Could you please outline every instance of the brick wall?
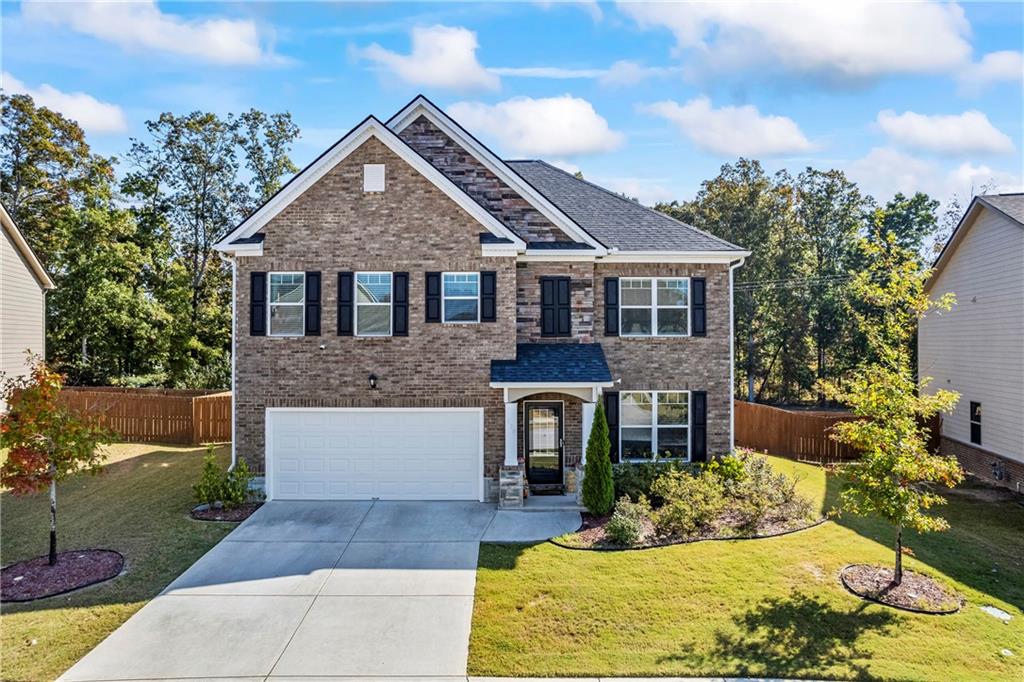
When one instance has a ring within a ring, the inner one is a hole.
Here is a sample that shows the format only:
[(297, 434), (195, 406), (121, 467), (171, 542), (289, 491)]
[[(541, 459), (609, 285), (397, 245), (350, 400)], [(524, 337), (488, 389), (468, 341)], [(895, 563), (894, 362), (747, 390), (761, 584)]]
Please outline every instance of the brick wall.
[[(965, 470), (989, 484), (1008, 488), (1015, 491), (1024, 492), (1024, 463), (1004, 457), (958, 440), (943, 436), (940, 441), (940, 453), (947, 456), (955, 456)], [(993, 476), (994, 470), (993, 463), (997, 462), (1001, 464), (1003, 471), (1003, 477), (1000, 481)]]
[[(576, 342), (589, 343), (594, 341), (594, 301), (593, 284), (594, 262), (519, 262), (517, 269), (517, 340), (521, 343), (538, 341), (547, 342)], [(570, 276), (572, 337), (563, 338), (542, 337), (540, 321), (541, 288), (540, 279), (549, 276)]]
[[(729, 449), (730, 423), (729, 419), (732, 396), (729, 380), (730, 372), (728, 266), (712, 264), (631, 264), (597, 263), (595, 267), (594, 298), (594, 318), (595, 340), (602, 344), (613, 380), (622, 379), (613, 390), (707, 390), (707, 449), (709, 456), (725, 454)], [(630, 277), (631, 276), (692, 276), (706, 278), (707, 332), (706, 337), (662, 338), (645, 337), (633, 338), (604, 336), (604, 277)]]
[[(485, 476), (496, 478), (504, 453), (504, 417), (501, 391), (489, 388), (490, 359), (515, 357), (516, 272), (513, 258), (482, 258), (479, 242), (480, 224), (376, 139), (370, 139), (291, 204), (265, 228), (264, 256), (238, 258), (236, 377), (237, 453), (262, 470), (264, 455), (264, 411), (266, 407), (424, 407), (485, 407)], [(409, 271), (409, 337), (376, 338), (336, 336), (337, 272), (362, 270)], [(249, 335), (250, 271), (322, 271), (322, 337), (261, 337)], [(466, 325), (424, 323), (424, 272), (445, 270), (462, 271), (496, 270), (497, 274), (497, 322)], [(387, 190), (382, 193), (363, 193), (362, 165), (368, 163), (385, 163)], [(371, 373), (377, 375), (379, 389), (370, 391), (367, 378)]]
[(525, 241), (553, 242), (558, 241), (573, 241), (472, 155), (433, 124), (425, 116), (420, 116), (400, 133), (400, 137)]

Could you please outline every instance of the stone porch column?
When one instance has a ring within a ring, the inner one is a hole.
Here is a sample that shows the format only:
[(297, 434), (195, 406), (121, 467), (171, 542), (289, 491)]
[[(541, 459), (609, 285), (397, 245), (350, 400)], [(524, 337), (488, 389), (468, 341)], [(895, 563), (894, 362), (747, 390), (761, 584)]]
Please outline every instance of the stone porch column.
[(514, 402), (505, 402), (505, 453), (504, 466), (518, 466), (518, 454), (517, 437), (518, 427), (517, 410), (518, 404)]
[(499, 508), (521, 508), (523, 504), (523, 494), (524, 484), (522, 471), (519, 467), (517, 438), (518, 426), (518, 405), (514, 402), (505, 402), (505, 456), (502, 468), (499, 473)]

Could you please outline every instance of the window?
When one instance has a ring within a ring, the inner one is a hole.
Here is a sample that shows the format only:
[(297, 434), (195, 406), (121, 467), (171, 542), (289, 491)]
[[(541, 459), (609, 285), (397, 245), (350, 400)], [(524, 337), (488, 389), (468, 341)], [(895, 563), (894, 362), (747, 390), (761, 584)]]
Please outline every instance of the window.
[(387, 272), (356, 273), (356, 321), (355, 332), (357, 336), (391, 336), (392, 273)]
[(656, 452), (659, 459), (672, 458), (689, 460), (689, 391), (660, 391), (656, 392), (621, 392), (620, 397), (620, 450), (622, 459), (636, 461), (651, 460)]
[(621, 278), (620, 283), (620, 336), (685, 336), (689, 334), (689, 278)]
[(479, 283), (480, 275), (476, 272), (470, 273), (442, 273), (442, 320), (447, 323), (474, 323), (479, 322)]
[(981, 410), (981, 403), (972, 401), (970, 404), (970, 440), (972, 444), (982, 445), (981, 424), (982, 413)]
[(305, 273), (278, 273), (270, 272), (269, 277), (269, 334), (275, 336), (304, 336), (305, 324)]

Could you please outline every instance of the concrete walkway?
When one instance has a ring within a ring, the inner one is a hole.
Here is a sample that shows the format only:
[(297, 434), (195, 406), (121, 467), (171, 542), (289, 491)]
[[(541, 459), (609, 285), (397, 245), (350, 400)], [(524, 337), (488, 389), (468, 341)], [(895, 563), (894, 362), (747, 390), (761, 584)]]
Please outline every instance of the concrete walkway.
[(61, 677), (67, 681), (206, 679), (272, 679), (412, 676), (465, 678), (479, 542), (533, 542), (576, 529), (581, 521), (578, 512), (499, 512), (491, 505), (468, 502), (270, 502), (226, 537), (154, 599)]

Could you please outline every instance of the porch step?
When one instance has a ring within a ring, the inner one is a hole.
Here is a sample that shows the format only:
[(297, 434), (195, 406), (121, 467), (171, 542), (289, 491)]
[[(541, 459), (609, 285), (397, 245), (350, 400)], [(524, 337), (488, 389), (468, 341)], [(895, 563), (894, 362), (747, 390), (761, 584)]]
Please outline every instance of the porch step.
[(531, 495), (524, 500), (524, 504), (521, 510), (527, 512), (539, 512), (562, 511), (570, 512), (574, 511), (579, 512), (585, 511), (585, 508), (580, 505), (575, 495)]

